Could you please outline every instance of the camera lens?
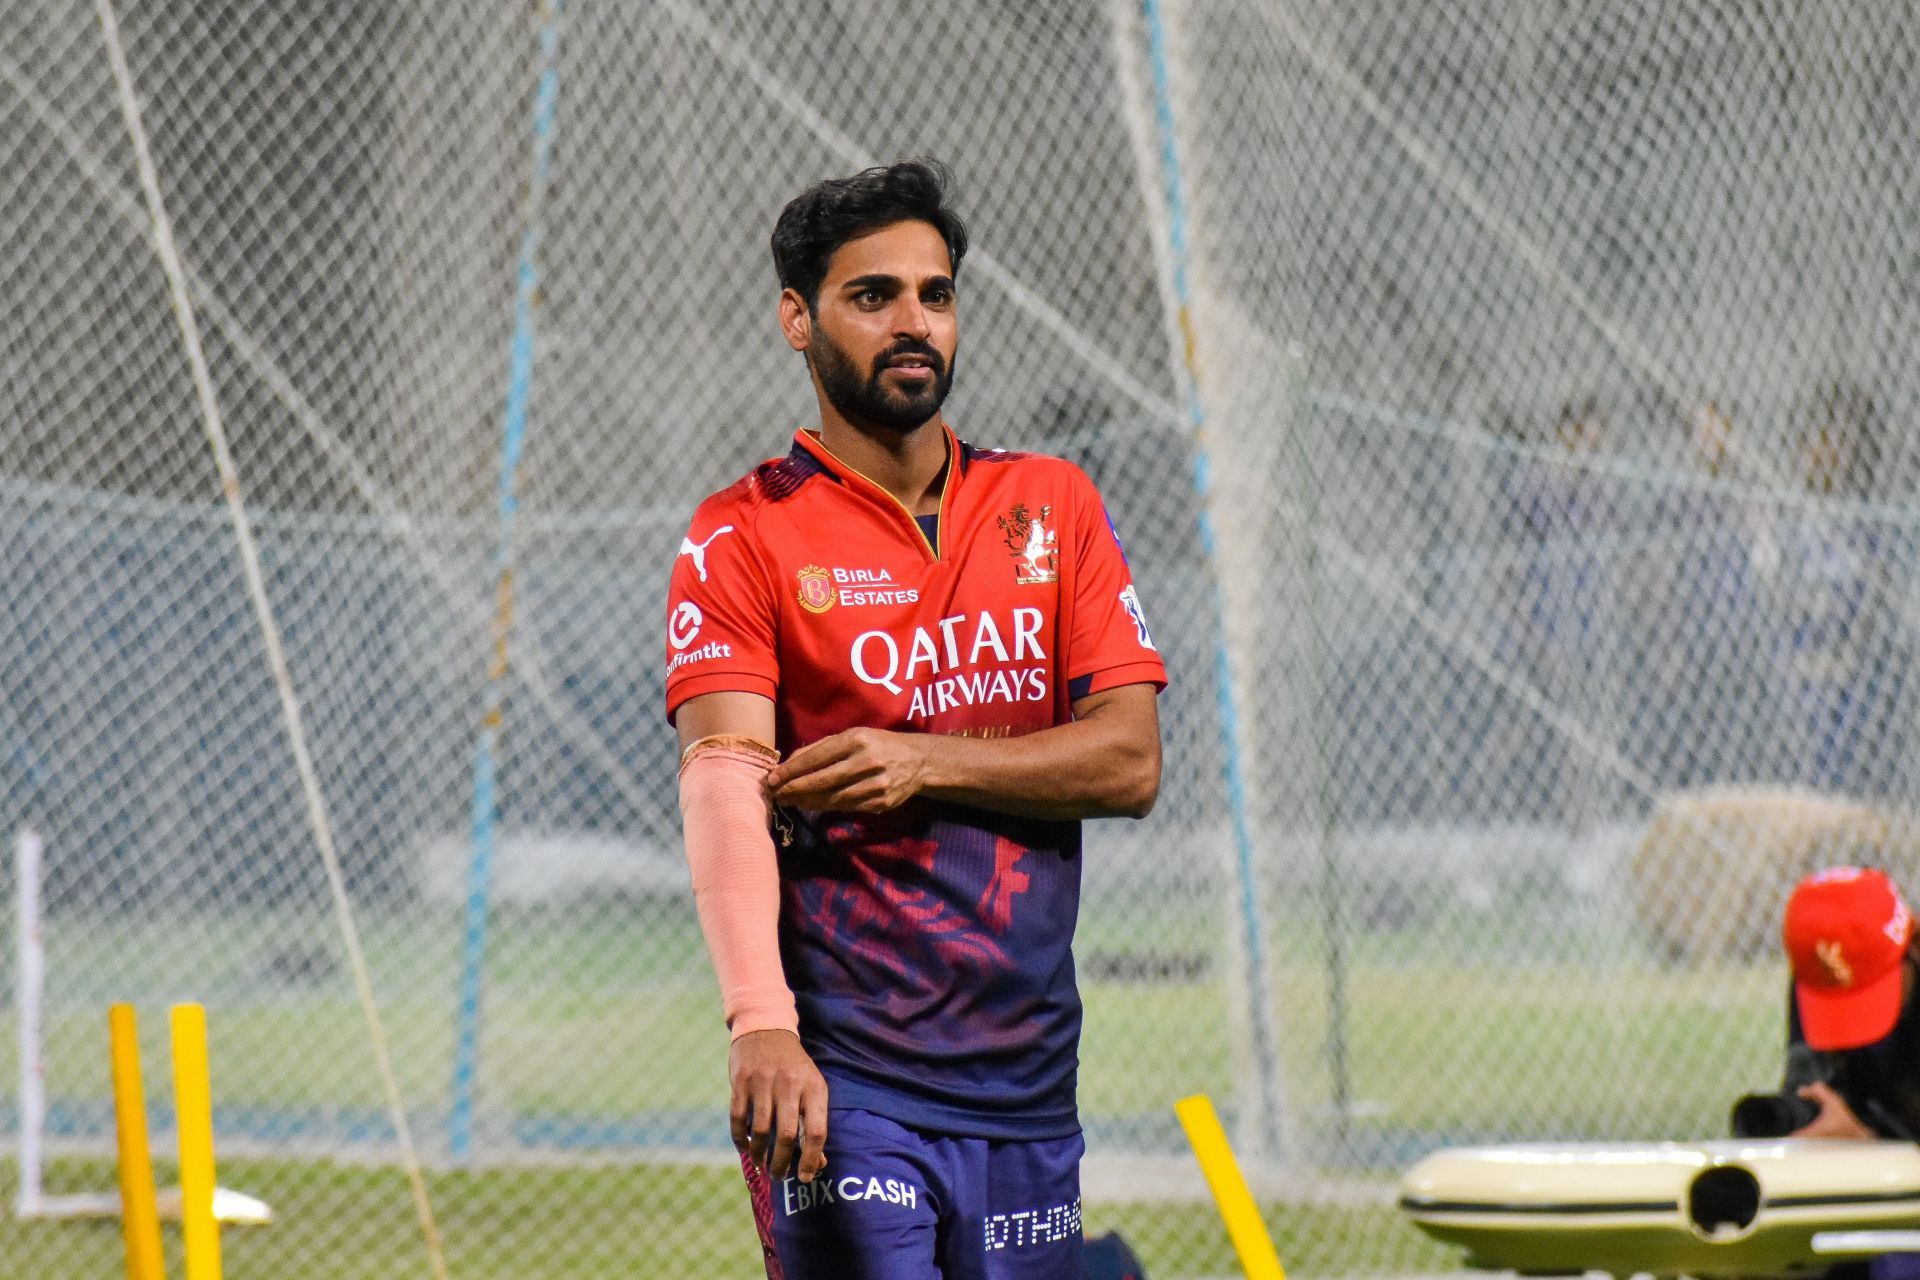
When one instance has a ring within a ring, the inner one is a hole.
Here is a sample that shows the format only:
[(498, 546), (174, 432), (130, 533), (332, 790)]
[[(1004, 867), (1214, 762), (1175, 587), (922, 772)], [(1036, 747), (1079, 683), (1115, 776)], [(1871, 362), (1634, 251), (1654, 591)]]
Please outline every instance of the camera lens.
[(1817, 1104), (1793, 1094), (1748, 1094), (1735, 1102), (1730, 1118), (1732, 1134), (1739, 1138), (1773, 1138), (1784, 1137), (1812, 1122), (1819, 1112)]

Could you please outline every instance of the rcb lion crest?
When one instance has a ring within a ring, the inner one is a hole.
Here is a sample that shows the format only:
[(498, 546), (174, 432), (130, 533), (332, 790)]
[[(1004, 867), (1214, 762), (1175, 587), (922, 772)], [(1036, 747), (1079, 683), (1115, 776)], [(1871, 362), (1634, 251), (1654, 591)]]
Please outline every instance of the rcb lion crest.
[(1016, 560), (1016, 582), (1020, 585), (1053, 583), (1058, 580), (1057, 533), (1048, 527), (1053, 518), (1051, 505), (1043, 506), (1036, 516), (1024, 503), (1016, 503), (1007, 515), (997, 519), (1006, 544)]
[(836, 593), (828, 570), (820, 566), (810, 565), (800, 569), (797, 574), (799, 603), (809, 611), (818, 614), (826, 612), (836, 601)]

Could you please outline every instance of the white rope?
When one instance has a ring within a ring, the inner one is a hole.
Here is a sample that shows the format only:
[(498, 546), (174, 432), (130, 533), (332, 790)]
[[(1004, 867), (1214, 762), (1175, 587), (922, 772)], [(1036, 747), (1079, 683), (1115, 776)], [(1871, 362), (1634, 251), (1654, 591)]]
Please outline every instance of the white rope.
[[(966, 261), (972, 269), (996, 286), (1020, 310), (1025, 312), (1085, 365), (1146, 411), (1169, 423), (1184, 423), (1184, 415), (1178, 405), (1145, 386), (1126, 369), (1123, 363), (1067, 318), (987, 249), (971, 248)], [(726, 37), (701, 15), (677, 0), (663, 0), (660, 9), (698, 37), (715, 55), (750, 82), (813, 137), (848, 164), (863, 168), (875, 165), (878, 159), (819, 113), (801, 93), (786, 84), (738, 43)]]
[[(434, 550), (423, 526), (377, 480), (281, 366), (211, 287), (180, 258), (189, 294), (228, 341), (241, 362), (251, 369), (307, 436), (383, 522), (382, 529), (396, 534), (411, 550), (452, 609), (481, 635), (491, 626), (492, 586), (483, 599), (462, 590), (446, 558)], [(645, 812), (654, 801), (609, 741), (573, 703), (558, 694), (537, 635), (526, 634), (517, 650), (516, 674), (523, 688), (551, 715), (563, 738), (594, 764), (637, 812)], [(121, 220), (144, 241), (151, 243), (151, 229), (139, 203), (126, 195), (109, 175), (105, 166), (14, 63), (0, 53), (0, 78), (14, 88)], [(623, 529), (685, 522), (684, 510), (625, 519), (610, 527)], [(530, 516), (529, 528), (563, 528), (566, 521)]]
[(135, 151), (152, 227), (154, 248), (167, 278), (170, 295), (239, 550), (245, 582), (257, 618), (278, 694), (293, 754), (375, 1056), (435, 1277), (447, 1280), (444, 1255), (346, 887), (325, 802), (307, 742), (300, 707), (265, 584), (258, 553), (171, 226), (167, 214), (111, 0), (95, 0), (122, 110)]
[(1690, 397), (1679, 376), (1624, 326), (1605, 313), (1576, 281), (1515, 220), (1498, 209), (1389, 109), (1353, 70), (1309, 39), (1295, 16), (1284, 4), (1258, 6), (1260, 14), (1298, 51), (1323, 79), (1342, 91), (1399, 145), (1408, 157), (1518, 259), (1530, 271), (1571, 306), (1626, 363), (1644, 373), (1677, 403), (1685, 404)]

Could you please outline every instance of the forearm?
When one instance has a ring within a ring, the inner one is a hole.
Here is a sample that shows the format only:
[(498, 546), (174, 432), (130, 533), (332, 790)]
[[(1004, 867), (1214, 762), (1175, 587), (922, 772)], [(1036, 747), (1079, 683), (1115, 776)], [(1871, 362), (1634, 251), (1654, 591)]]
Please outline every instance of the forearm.
[(929, 736), (924, 744), (926, 772), (921, 795), (1017, 816), (1056, 820), (1122, 816), (1143, 817), (1151, 810), (1159, 786), (1159, 752), (1157, 736), (1147, 738), (1096, 716), (1015, 738), (986, 739), (955, 736)]
[(797, 1029), (794, 999), (784, 979), (777, 943), (780, 891), (776, 856), (767, 827), (767, 803), (760, 783), (771, 763), (771, 751), (763, 757), (749, 746), (728, 745), (702, 751), (682, 768), (680, 783), (685, 841), (698, 917), (720, 987), (727, 1024), (735, 1038), (755, 1030)]

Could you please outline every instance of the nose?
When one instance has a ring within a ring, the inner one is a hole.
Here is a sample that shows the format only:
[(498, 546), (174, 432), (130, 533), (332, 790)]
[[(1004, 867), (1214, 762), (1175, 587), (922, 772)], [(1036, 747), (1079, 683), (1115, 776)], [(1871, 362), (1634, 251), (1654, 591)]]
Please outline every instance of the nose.
[(904, 294), (895, 308), (894, 325), (896, 336), (925, 340), (931, 331), (927, 312), (918, 297)]

